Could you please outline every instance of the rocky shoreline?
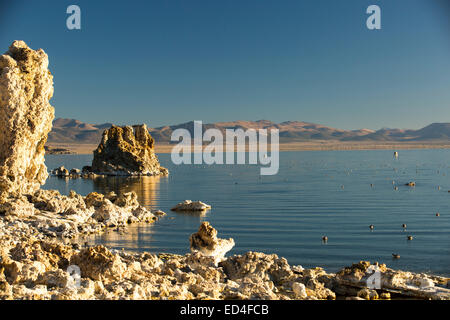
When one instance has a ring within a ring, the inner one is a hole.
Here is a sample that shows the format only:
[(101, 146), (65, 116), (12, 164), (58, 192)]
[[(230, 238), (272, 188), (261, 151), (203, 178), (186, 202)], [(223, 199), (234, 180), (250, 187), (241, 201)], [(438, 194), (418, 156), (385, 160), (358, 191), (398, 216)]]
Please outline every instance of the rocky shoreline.
[[(83, 246), (80, 241), (68, 241), (65, 237), (68, 233), (48, 234), (25, 219), (14, 216), (0, 217), (0, 299), (200, 299), (242, 299), (313, 300), (346, 299), (355, 300), (396, 299), (425, 299), (442, 300), (450, 299), (449, 278), (392, 270), (383, 265), (362, 261), (333, 274), (319, 268), (304, 269), (300, 266), (290, 266), (287, 260), (276, 255), (253, 252), (227, 257), (222, 257), (235, 243), (231, 240), (218, 239), (216, 230), (206, 223), (202, 224), (198, 232), (191, 236), (191, 252), (184, 255), (137, 253), (109, 249), (103, 246)], [(375, 268), (380, 273), (380, 289), (369, 289), (367, 283)], [(47, 220), (48, 224), (52, 223), (53, 219)]]

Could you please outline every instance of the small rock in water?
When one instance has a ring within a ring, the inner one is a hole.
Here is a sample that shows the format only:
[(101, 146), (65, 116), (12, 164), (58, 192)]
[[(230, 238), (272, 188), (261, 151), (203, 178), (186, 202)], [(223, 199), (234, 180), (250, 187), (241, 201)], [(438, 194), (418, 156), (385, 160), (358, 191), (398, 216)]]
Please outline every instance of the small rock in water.
[(76, 168), (72, 168), (69, 173), (72, 175), (79, 175), (81, 172), (81, 170)]
[(155, 214), (153, 215), (160, 217), (158, 216), (163, 216), (167, 214), (163, 211), (159, 210), (156, 211), (151, 213)]
[(327, 242), (328, 241), (328, 237), (327, 236), (323, 236), (322, 239), (323, 242)]
[(374, 229), (374, 225), (370, 225), (369, 227), (372, 231)]
[(407, 183), (404, 185), (412, 187), (416, 185), (417, 184), (413, 181)]
[(51, 174), (56, 176), (59, 177), (68, 177), (70, 174), (69, 170), (64, 167), (65, 166), (61, 166), (57, 168), (56, 168), (51, 171)]
[(211, 206), (207, 204), (200, 201), (196, 201), (186, 200), (183, 202), (179, 203), (174, 207), (170, 210), (175, 211), (202, 211), (206, 210), (211, 209)]
[(87, 174), (92, 172), (92, 166), (83, 166), (82, 168), (82, 172), (83, 174)]
[(398, 254), (393, 253), (392, 255), (394, 259), (399, 259), (400, 257), (400, 255)]
[(407, 236), (407, 240), (413, 240), (413, 236)]

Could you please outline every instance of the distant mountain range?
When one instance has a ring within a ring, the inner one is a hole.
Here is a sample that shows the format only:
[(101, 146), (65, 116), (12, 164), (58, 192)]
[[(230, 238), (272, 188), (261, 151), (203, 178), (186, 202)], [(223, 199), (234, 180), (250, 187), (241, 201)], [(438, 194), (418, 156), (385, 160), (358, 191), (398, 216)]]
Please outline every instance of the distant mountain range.
[(75, 143), (96, 144), (100, 143), (100, 141), (103, 131), (108, 128), (112, 125), (111, 123), (97, 124), (90, 124), (84, 123), (78, 120), (72, 119), (57, 118), (53, 121), (53, 125), (52, 130), (49, 134), (48, 143), (62, 143), (71, 144)]
[[(209, 124), (203, 124), (203, 130), (214, 128), (219, 130), (224, 133), (227, 128), (232, 129), (236, 129), (240, 128), (244, 130), (251, 128), (258, 129), (279, 129), (280, 143), (308, 141), (311, 140), (332, 140), (341, 141), (404, 142), (441, 141), (450, 140), (450, 123), (433, 123), (419, 130), (397, 129), (390, 129), (384, 128), (376, 131), (367, 129), (351, 130), (346, 130), (338, 129), (317, 124), (297, 121), (288, 121), (280, 123), (276, 123), (266, 120), (261, 120), (257, 121), (244, 121), (220, 122)], [(111, 127), (112, 123), (94, 124), (89, 124), (73, 119), (56, 118), (53, 123), (53, 127), (48, 139), (48, 143), (73, 144), (99, 144), (102, 133), (107, 128)], [(157, 143), (170, 143), (171, 133), (178, 128), (184, 128), (189, 130), (193, 136), (193, 121), (181, 124), (148, 129), (155, 139)]]

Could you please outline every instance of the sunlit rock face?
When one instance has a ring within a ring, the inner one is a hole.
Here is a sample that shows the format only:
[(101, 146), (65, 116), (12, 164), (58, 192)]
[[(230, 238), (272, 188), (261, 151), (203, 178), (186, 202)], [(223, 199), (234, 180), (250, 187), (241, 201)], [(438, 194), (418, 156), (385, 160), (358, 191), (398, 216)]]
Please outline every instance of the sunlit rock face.
[(34, 192), (44, 183), (48, 175), (44, 160), (44, 146), (54, 118), (54, 109), (49, 102), (53, 94), (53, 77), (48, 68), (49, 63), (47, 54), (41, 49), (35, 51), (28, 47), (24, 41), (14, 41), (5, 54), (0, 56), (0, 202), (4, 202), (8, 196)]
[(213, 258), (216, 265), (224, 259), (225, 254), (233, 248), (235, 244), (234, 240), (232, 238), (226, 239), (221, 239), (217, 237), (217, 230), (210, 225), (209, 222), (203, 222), (200, 226), (197, 233), (192, 234), (190, 237), (190, 248), (192, 253), (198, 252), (206, 256)]
[(94, 152), (94, 157), (92, 163), (92, 172), (114, 175), (153, 175), (168, 174), (168, 170), (160, 166), (158, 159), (154, 151), (154, 140), (149, 133), (146, 125), (125, 126), (123, 127), (114, 126), (104, 131), (101, 142)]

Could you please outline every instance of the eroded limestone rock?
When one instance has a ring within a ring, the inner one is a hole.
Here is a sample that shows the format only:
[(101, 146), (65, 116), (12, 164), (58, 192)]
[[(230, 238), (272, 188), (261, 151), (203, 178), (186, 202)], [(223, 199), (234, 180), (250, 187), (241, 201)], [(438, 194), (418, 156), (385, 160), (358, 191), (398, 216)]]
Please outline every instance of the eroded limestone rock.
[(52, 121), (54, 117), (54, 108), (48, 103), (53, 94), (53, 77), (48, 68), (49, 63), (47, 54), (41, 49), (35, 51), (31, 49), (22, 41), (14, 41), (5, 54), (0, 56), (0, 202), (5, 202), (5, 198), (11, 194), (20, 194), (34, 192), (44, 183), (48, 175), (44, 160), (44, 146), (52, 126)]
[(190, 238), (190, 246), (191, 252), (199, 252), (206, 256), (213, 257), (216, 264), (222, 260), (227, 252), (231, 250), (234, 246), (234, 241), (232, 238), (228, 239), (221, 239), (217, 238), (217, 230), (212, 227), (208, 222), (203, 222), (200, 226), (198, 232), (191, 235)]
[(220, 263), (220, 266), (224, 268), (224, 271), (228, 276), (232, 280), (243, 278), (251, 279), (256, 282), (261, 281), (272, 281), (277, 285), (281, 285), (293, 279), (294, 274), (285, 258), (280, 258), (274, 254), (269, 255), (257, 252), (248, 252), (242, 255), (233, 256)]
[[(123, 227), (130, 223), (145, 222), (154, 222), (157, 218), (152, 212), (138, 204), (136, 192), (121, 193), (118, 195), (111, 193), (104, 195), (93, 192), (84, 197), (72, 191), (66, 197), (55, 190), (44, 190), (40, 189), (31, 195), (9, 198), (4, 204), (0, 204), (0, 222), (2, 217), (22, 231), (15, 231), (20, 232), (38, 234), (42, 237), (74, 238), (79, 235), (97, 233), (108, 227)], [(5, 231), (14, 231), (11, 227)], [(0, 225), (0, 236), (2, 231)]]
[(207, 204), (200, 201), (196, 201), (186, 200), (178, 204), (170, 210), (175, 211), (204, 211), (212, 208), (211, 207), (211, 206)]
[[(107, 249), (103, 246), (81, 248), (79, 244), (63, 244), (58, 241), (46, 239), (38, 239), (32, 235), (24, 237), (15, 232), (0, 236), (0, 299), (181, 299), (275, 299), (279, 300), (296, 299), (334, 299), (337, 295), (330, 289), (339, 285), (343, 286), (341, 275), (329, 274), (320, 268), (304, 269), (289, 265), (286, 260), (275, 255), (253, 252), (227, 258), (216, 267), (214, 258), (195, 251), (186, 255), (138, 253)], [(364, 263), (356, 267), (345, 268), (343, 273), (353, 279), (346, 286), (355, 289), (340, 296), (353, 300), (391, 298), (388, 293), (363, 287), (359, 288), (354, 286), (354, 280), (363, 275)], [(426, 276), (431, 282), (419, 281), (425, 276), (411, 273), (406, 277), (418, 285), (417, 290), (425, 290), (429, 287), (438, 287), (442, 289), (438, 297), (442, 299), (450, 299), (450, 289), (442, 287), (441, 278)], [(74, 277), (68, 272), (69, 267), (78, 267), (80, 272), (76, 286)], [(413, 296), (424, 299), (434, 297), (426, 294)], [(403, 291), (393, 293), (398, 297)], [(400, 276), (400, 285), (405, 277)]]
[[(376, 266), (380, 277), (380, 288), (375, 288), (381, 292), (386, 292), (415, 298), (439, 300), (450, 299), (450, 289), (447, 288), (448, 279), (440, 277), (401, 271), (387, 268), (384, 264), (380, 265), (375, 264), (373, 265), (367, 261), (362, 261), (349, 267), (343, 269), (336, 275), (335, 282), (339, 291), (342, 287), (351, 288), (358, 288), (365, 289), (367, 286), (367, 280), (373, 273), (373, 266)], [(367, 298), (367, 291), (359, 291), (359, 296), (364, 295), (364, 298)], [(375, 295), (372, 291), (368, 298), (373, 299)]]
[(149, 133), (146, 125), (144, 125), (126, 126), (122, 127), (114, 126), (104, 131), (101, 142), (94, 152), (94, 157), (92, 163), (92, 171), (97, 173), (113, 175), (164, 175), (168, 174), (168, 169), (161, 167), (154, 151), (154, 140)]

